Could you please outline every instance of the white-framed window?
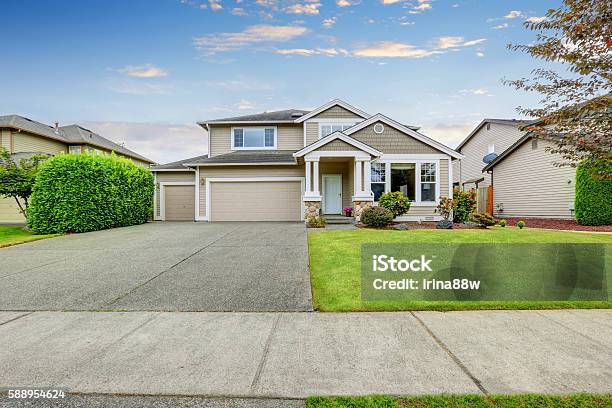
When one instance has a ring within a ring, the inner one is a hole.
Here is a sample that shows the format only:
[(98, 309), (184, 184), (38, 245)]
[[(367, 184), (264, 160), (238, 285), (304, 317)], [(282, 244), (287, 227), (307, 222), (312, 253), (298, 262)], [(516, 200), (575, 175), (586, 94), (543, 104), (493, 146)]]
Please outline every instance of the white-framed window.
[(81, 146), (77, 145), (73, 145), (69, 146), (69, 153), (72, 154), (80, 154), (81, 152)]
[(436, 163), (421, 163), (420, 166), (420, 202), (436, 202), (436, 190), (437, 174)]
[(355, 125), (355, 122), (323, 122), (319, 124), (319, 139), (320, 139), (332, 133), (337, 132), (342, 132), (346, 130)]
[(374, 201), (377, 202), (380, 196), (385, 192), (386, 178), (386, 168), (385, 163), (381, 163), (376, 161), (371, 163), (371, 189), (374, 195)]
[(277, 127), (241, 127), (232, 128), (231, 135), (231, 147), (235, 150), (249, 150), (272, 149), (276, 149), (277, 145)]
[(439, 173), (439, 162), (426, 160), (400, 160), (396, 161), (373, 162), (371, 165), (371, 189), (374, 195), (374, 199), (376, 202), (383, 192), (400, 192), (416, 205), (435, 205), (439, 199), (439, 190), (440, 186)]

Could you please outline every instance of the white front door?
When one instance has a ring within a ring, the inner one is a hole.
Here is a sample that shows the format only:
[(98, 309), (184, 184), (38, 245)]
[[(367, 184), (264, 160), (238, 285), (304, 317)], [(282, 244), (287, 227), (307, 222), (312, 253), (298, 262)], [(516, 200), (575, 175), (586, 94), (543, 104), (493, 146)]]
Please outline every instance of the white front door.
[(342, 179), (341, 175), (322, 175), (324, 210), (324, 214), (340, 214), (342, 211)]

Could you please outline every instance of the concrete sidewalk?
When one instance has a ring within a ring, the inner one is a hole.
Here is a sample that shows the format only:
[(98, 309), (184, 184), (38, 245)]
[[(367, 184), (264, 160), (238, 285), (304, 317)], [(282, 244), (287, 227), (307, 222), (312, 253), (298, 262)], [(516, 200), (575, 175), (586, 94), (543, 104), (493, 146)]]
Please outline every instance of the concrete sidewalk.
[(565, 393), (582, 392), (605, 393), (612, 390), (612, 310), (563, 311), (515, 311), (368, 313), (331, 314), (313, 313), (65, 312), (0, 312), (0, 387), (44, 387), (63, 388), (70, 392), (151, 395), (183, 395), (217, 397), (300, 398), (315, 395), (478, 393)]

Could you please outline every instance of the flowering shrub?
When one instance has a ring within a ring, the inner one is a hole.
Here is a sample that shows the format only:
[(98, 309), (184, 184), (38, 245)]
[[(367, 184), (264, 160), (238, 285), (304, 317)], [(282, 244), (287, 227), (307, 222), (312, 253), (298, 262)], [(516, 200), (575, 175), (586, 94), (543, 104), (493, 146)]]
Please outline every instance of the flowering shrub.
[(387, 209), (396, 217), (404, 214), (408, 212), (410, 208), (411, 204), (409, 199), (400, 192), (388, 192), (381, 195), (378, 202), (379, 206)]
[(453, 199), (449, 197), (441, 197), (439, 204), (437, 206), (435, 211), (441, 215), (444, 219), (445, 220), (449, 220), (453, 212), (455, 203), (454, 199)]
[(476, 191), (472, 189), (468, 191), (463, 191), (456, 187), (453, 191), (453, 201), (454, 199), (453, 212), (454, 222), (460, 223), (464, 223), (469, 220), (471, 214), (476, 211)]

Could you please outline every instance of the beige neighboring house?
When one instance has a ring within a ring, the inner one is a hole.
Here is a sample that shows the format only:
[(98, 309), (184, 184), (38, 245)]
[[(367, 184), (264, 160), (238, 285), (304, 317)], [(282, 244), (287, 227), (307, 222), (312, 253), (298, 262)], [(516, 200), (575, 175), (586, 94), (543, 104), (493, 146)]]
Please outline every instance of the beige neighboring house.
[(487, 155), (492, 154), (498, 155), (507, 149), (527, 133), (520, 129), (534, 121), (529, 121), (509, 119), (485, 119), (454, 149), (465, 156), (462, 160), (454, 162), (454, 185), (459, 187), (463, 190), (482, 188), (488, 187), (491, 183), (491, 177), (482, 171), (486, 164), (483, 160)]
[(499, 155), (495, 160), (484, 167), (482, 171), (491, 175), (494, 189), (493, 210), (495, 216), (502, 217), (565, 219), (574, 219), (575, 178), (576, 168), (568, 166), (555, 166), (555, 163), (564, 162), (560, 156), (552, 154), (546, 149), (553, 146), (551, 142), (535, 138), (529, 133), (522, 137)]
[[(128, 158), (138, 165), (149, 166), (154, 162), (91, 131), (77, 125), (59, 126), (51, 126), (17, 115), (0, 116), (0, 145), (14, 155), (22, 156), (40, 153), (54, 155), (65, 153), (77, 153), (86, 152), (109, 153), (113, 152), (117, 154)], [(0, 199), (0, 223), (19, 222), (25, 222), (14, 199)]]
[(209, 154), (153, 167), (156, 182), (154, 212), (155, 220), (224, 221), (300, 221), (311, 215), (339, 215), (347, 207), (354, 207), (357, 218), (364, 207), (375, 205), (380, 195), (387, 191), (400, 191), (412, 200), (412, 208), (401, 220), (437, 220), (441, 218), (434, 211), (440, 197), (452, 194), (452, 162), (463, 157), (460, 153), (418, 132), (418, 128), (401, 124), (381, 114), (372, 115), (341, 100), (334, 100), (311, 111), (293, 109), (206, 121), (199, 124), (207, 131)]

